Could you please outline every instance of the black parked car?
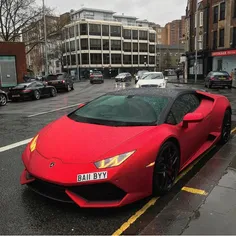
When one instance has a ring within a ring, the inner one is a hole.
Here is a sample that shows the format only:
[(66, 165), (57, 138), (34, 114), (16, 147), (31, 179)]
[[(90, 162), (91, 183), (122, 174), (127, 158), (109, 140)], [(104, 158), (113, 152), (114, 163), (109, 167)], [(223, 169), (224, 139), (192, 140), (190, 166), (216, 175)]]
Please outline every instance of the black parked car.
[(70, 90), (74, 90), (74, 82), (70, 76), (66, 73), (62, 73), (58, 74), (51, 74), (47, 76), (44, 80), (45, 81), (46, 81), (48, 85), (54, 86), (57, 90), (64, 90), (69, 92)]
[(4, 91), (0, 89), (0, 106), (5, 106), (6, 105), (8, 100), (8, 96), (7, 95), (5, 91), (4, 93)]
[(47, 96), (55, 97), (57, 95), (57, 91), (55, 87), (51, 86), (49, 86), (46, 84), (41, 82), (35, 81), (34, 82), (24, 83), (19, 84), (13, 88), (10, 88), (8, 96), (12, 101), (22, 100), (31, 99), (38, 100), (42, 97)]
[(207, 76), (205, 79), (205, 87), (210, 88), (215, 86), (216, 87), (225, 87), (227, 86), (230, 90), (232, 87), (232, 79), (228, 72), (224, 71), (211, 71)]
[(115, 81), (118, 82), (129, 82), (127, 81), (131, 82), (132, 80), (132, 75), (129, 73), (121, 73), (119, 74), (115, 77)]

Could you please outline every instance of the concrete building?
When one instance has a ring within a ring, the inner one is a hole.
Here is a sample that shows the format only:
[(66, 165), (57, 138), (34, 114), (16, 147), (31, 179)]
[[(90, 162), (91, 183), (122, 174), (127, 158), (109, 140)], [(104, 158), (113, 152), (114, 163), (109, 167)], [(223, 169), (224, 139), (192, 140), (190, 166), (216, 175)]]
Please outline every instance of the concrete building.
[(120, 15), (115, 15), (114, 11), (110, 11), (95, 9), (83, 8), (77, 11), (71, 11), (71, 19), (74, 21), (63, 29), (63, 54), (64, 68), (73, 74), (81, 75), (79, 76), (82, 77), (88, 74), (89, 70), (98, 69), (103, 71), (105, 76), (113, 76), (122, 71), (128, 71), (134, 74), (138, 69), (147, 68), (154, 71), (156, 64), (156, 31), (151, 28), (149, 22), (144, 20), (143, 21), (139, 20), (135, 17)]
[[(45, 54), (44, 31), (44, 25), (43, 18), (35, 23), (24, 29), (23, 28), (22, 40), (26, 45), (27, 61), (27, 65), (28, 69), (34, 71), (35, 75), (45, 75)], [(70, 22), (70, 13), (66, 13), (60, 16), (46, 16), (47, 34), (48, 63), (48, 69), (49, 73), (61, 73), (63, 65), (62, 64), (62, 57), (61, 50), (62, 52), (61, 46), (62, 48), (61, 31), (62, 27)]]

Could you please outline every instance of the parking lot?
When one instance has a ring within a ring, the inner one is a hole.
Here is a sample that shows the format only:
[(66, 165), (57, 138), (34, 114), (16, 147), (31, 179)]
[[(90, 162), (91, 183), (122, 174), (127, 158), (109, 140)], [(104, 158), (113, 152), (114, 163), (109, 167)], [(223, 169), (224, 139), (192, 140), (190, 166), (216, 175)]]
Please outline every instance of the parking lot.
[[(159, 199), (150, 197), (134, 204), (118, 209), (81, 209), (75, 205), (56, 202), (42, 197), (21, 186), (19, 180), (23, 167), (21, 160), (21, 155), (27, 142), (43, 127), (50, 122), (72, 111), (81, 103), (88, 101), (105, 93), (113, 90), (122, 89), (134, 86), (134, 82), (130, 83), (116, 83), (112, 80), (106, 80), (104, 84), (96, 84), (92, 85), (88, 82), (80, 82), (75, 84), (75, 90), (68, 93), (63, 92), (52, 98), (46, 98), (36, 101), (29, 101), (13, 103), (9, 103), (4, 107), (0, 107), (0, 178), (1, 182), (0, 201), (0, 234), (67, 234), (100, 235), (140, 234), (146, 227), (167, 206), (186, 185), (206, 164), (220, 148), (216, 147), (202, 157), (202, 159), (195, 163), (182, 174), (173, 190), (164, 197)], [(233, 110), (233, 124), (232, 128), (236, 128), (236, 90), (220, 89), (209, 90), (215, 93), (220, 93), (228, 97), (231, 102)], [(189, 87), (199, 89), (204, 89), (203, 85), (188, 85)], [(177, 87), (182, 85), (171, 83), (168, 87)], [(199, 183), (196, 189), (202, 189)], [(174, 211), (178, 211), (177, 205)], [(164, 216), (168, 219), (168, 213)], [(201, 193), (196, 196), (202, 197)], [(232, 129), (233, 136), (235, 129)], [(185, 204), (182, 198), (182, 205)], [(188, 201), (188, 196), (184, 199)], [(148, 235), (148, 230), (144, 232)]]

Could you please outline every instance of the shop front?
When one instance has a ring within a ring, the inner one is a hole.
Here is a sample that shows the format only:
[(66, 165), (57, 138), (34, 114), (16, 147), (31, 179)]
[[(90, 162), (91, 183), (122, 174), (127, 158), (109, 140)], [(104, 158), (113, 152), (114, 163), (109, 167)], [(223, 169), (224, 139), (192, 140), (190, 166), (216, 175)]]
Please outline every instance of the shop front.
[(226, 71), (230, 74), (236, 70), (236, 49), (231, 50), (217, 51), (211, 53), (212, 59), (213, 57), (213, 62), (212, 66), (214, 71)]

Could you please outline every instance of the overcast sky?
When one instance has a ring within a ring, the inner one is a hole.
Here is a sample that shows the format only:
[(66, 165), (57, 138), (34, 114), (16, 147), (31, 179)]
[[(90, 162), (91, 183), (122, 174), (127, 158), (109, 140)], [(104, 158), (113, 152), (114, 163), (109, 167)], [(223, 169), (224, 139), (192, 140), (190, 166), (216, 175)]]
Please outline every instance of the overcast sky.
[[(45, 5), (53, 8), (59, 13), (63, 13), (71, 10), (72, 9), (77, 10), (83, 7), (103, 9), (115, 11), (118, 14), (124, 13), (125, 15), (129, 15), (137, 17), (141, 19), (146, 19), (154, 22), (163, 26), (170, 21), (177, 19), (180, 19), (181, 15), (185, 15), (185, 11), (187, 0), (45, 0)], [(38, 4), (42, 4), (42, 0), (37, 0)]]

